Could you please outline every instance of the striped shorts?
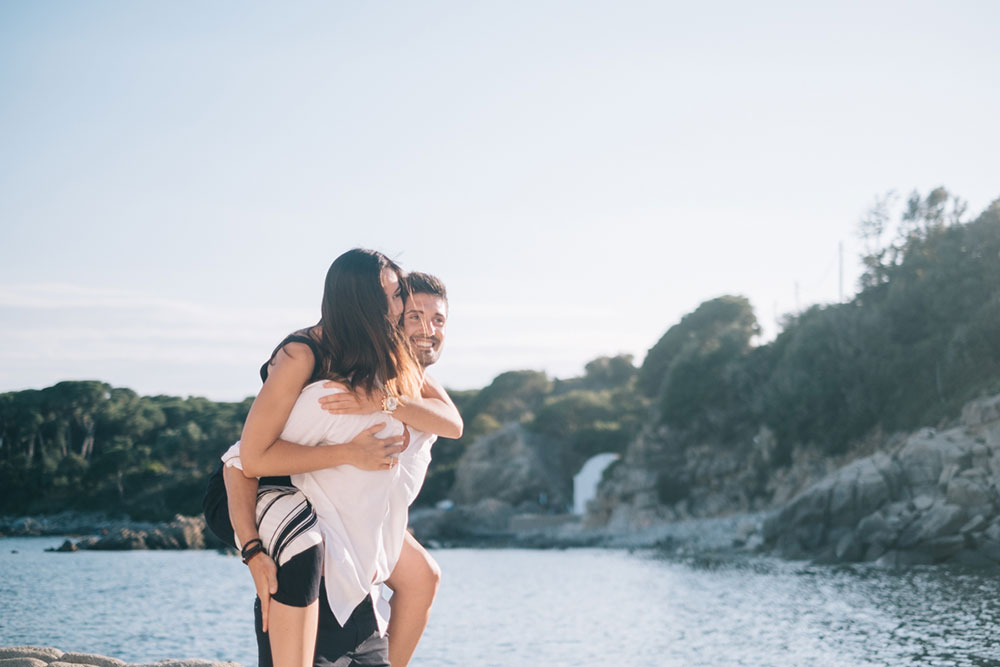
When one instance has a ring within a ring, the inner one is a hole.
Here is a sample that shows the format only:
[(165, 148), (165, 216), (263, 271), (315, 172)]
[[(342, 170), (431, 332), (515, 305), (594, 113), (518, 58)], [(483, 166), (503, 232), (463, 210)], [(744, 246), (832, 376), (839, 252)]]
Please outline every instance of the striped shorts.
[(257, 494), (256, 521), (259, 535), (267, 552), (277, 565), (278, 590), (271, 598), (289, 606), (306, 607), (318, 598), (322, 574), (323, 552), (323, 541), (315, 513), (302, 492), (295, 487), (261, 486)]

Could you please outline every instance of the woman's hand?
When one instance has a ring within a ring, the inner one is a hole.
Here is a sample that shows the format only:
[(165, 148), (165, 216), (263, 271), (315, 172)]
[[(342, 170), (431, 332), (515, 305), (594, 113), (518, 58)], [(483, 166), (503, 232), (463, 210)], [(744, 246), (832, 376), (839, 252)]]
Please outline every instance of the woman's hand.
[(261, 602), (262, 628), (265, 633), (268, 628), (268, 613), (271, 596), (278, 591), (277, 576), (277, 569), (275, 563), (265, 551), (261, 551), (252, 557), (247, 564), (254, 581), (257, 594)]
[(384, 428), (387, 424), (383, 423), (372, 426), (358, 434), (353, 440), (345, 445), (351, 452), (351, 464), (360, 469), (371, 471), (386, 470), (395, 466), (397, 462), (397, 455), (406, 449), (409, 443), (409, 432), (405, 427), (402, 435), (379, 438), (374, 435)]
[(370, 414), (382, 411), (382, 401), (380, 396), (367, 394), (363, 392), (352, 392), (342, 383), (330, 381), (324, 383), (324, 388), (335, 388), (342, 389), (343, 393), (326, 394), (318, 399), (322, 408), (332, 414)]

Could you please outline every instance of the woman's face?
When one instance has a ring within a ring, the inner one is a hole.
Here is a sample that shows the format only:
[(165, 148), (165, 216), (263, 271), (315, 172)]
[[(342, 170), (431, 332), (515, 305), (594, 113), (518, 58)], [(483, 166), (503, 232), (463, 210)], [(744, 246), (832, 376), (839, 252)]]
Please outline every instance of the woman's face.
[(388, 306), (388, 311), (390, 319), (395, 322), (399, 321), (403, 311), (403, 301), (401, 291), (401, 287), (397, 273), (392, 269), (387, 267), (381, 271), (381, 283), (386, 295)]

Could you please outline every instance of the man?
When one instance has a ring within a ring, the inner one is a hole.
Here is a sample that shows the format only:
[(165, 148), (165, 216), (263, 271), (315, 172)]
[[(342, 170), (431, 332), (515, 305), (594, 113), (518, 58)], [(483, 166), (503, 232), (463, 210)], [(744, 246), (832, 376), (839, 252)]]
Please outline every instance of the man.
[[(392, 665), (406, 665), (422, 634), (439, 581), (440, 571), (430, 555), (407, 533), (398, 562), (386, 582), (394, 591), (388, 630), (392, 638), (388, 656)], [(439, 359), (445, 336), (448, 311), (447, 295), (443, 284), (436, 277), (415, 272), (407, 278), (409, 293), (403, 312), (404, 332), (419, 363), (426, 368)], [(222, 516), (226, 501), (217, 479), (206, 496), (206, 516), (210, 526), (225, 541), (233, 545), (232, 526), (243, 536), (256, 536), (255, 513), (258, 486), (256, 479), (248, 479), (239, 470), (226, 466), (221, 476), (229, 493), (228, 504), (233, 520)], [(429, 448), (436, 436), (426, 435), (407, 448), (396, 438), (375, 439), (376, 428), (357, 436), (365, 442), (373, 466), (380, 466), (382, 460), (388, 460), (388, 466), (399, 465), (399, 505), (404, 506), (404, 514), (398, 518), (405, 526), (405, 506), (413, 502), (422, 484), (430, 458)], [(356, 620), (353, 614), (343, 627), (334, 618), (325, 596), (321, 594), (318, 609), (311, 612), (319, 614), (319, 634), (316, 639), (316, 664), (326, 664), (344, 654), (369, 650), (361, 646), (343, 647), (344, 636), (365, 636), (371, 634), (370, 620)], [(277, 568), (267, 552), (251, 549), (247, 561), (260, 598), (256, 607), (259, 659), (262, 664), (270, 664), (271, 648), (267, 632), (270, 597), (277, 592)], [(331, 413), (363, 412), (362, 401), (352, 394), (339, 393), (326, 396), (319, 402)], [(432, 396), (439, 395), (450, 405), (450, 400), (437, 383), (429, 378), (427, 382)], [(380, 650), (372, 641), (369, 658)], [(235, 454), (226, 456), (238, 462), (238, 447)], [(254, 541), (243, 539), (244, 547)]]

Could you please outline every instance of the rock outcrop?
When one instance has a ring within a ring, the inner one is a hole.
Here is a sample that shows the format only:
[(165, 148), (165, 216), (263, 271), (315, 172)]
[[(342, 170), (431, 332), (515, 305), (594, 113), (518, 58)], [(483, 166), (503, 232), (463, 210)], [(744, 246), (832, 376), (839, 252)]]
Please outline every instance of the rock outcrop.
[(925, 428), (904, 438), (895, 447), (855, 460), (811, 485), (767, 517), (763, 523), (763, 542), (782, 556), (797, 558), (809, 557), (829, 561), (877, 561), (891, 565), (953, 561), (982, 565), (1000, 563), (1000, 396), (975, 400), (965, 407), (958, 425), (939, 432)]
[(564, 511), (572, 500), (572, 478), (562, 468), (559, 458), (560, 445), (546, 437), (527, 430), (521, 424), (511, 423), (494, 432), (476, 439), (463, 454), (457, 465), (455, 480), (450, 496), (454, 503), (465, 506), (473, 506), (486, 500), (493, 499), (514, 507), (534, 504), (543, 510)]
[(549, 527), (574, 522), (576, 518), (566, 514), (572, 503), (572, 473), (564, 469), (561, 456), (564, 445), (547, 437), (530, 431), (519, 423), (508, 423), (500, 429), (479, 437), (471, 443), (458, 462), (448, 508), (413, 508), (410, 515), (410, 528), (419, 539), (435, 544), (515, 544), (522, 538), (535, 538)]
[(83, 538), (74, 543), (68, 539), (58, 548), (51, 551), (70, 552), (82, 549), (87, 550), (126, 550), (201, 549), (206, 548), (206, 539), (211, 535), (206, 529), (204, 517), (186, 517), (178, 514), (172, 522), (160, 524), (136, 524), (132, 527), (116, 526), (110, 529), (105, 528), (100, 531), (100, 535)]
[(621, 460), (608, 469), (595, 498), (588, 507), (587, 525), (621, 531), (640, 531), (661, 522), (713, 517), (726, 514), (755, 513), (771, 507), (777, 499), (791, 496), (790, 488), (800, 488), (806, 482), (835, 468), (836, 462), (808, 452), (800, 452), (798, 461), (778, 475), (773, 474), (778, 467), (774, 462), (775, 439), (766, 426), (740, 443), (691, 442), (684, 433), (675, 433), (667, 426), (649, 424), (627, 448)]
[(955, 424), (940, 431), (927, 428), (908, 434), (874, 435), (837, 458), (803, 447), (793, 448), (790, 462), (776, 465), (774, 438), (766, 427), (744, 441), (721, 444), (694, 443), (664, 426), (647, 426), (606, 475), (586, 516), (587, 527), (624, 532), (646, 530), (661, 523), (730, 515), (766, 513), (761, 530), (747, 542), (789, 558), (814, 558), (825, 561), (879, 561), (889, 565), (951, 561), (987, 565), (1000, 561), (1000, 395), (970, 401)]

